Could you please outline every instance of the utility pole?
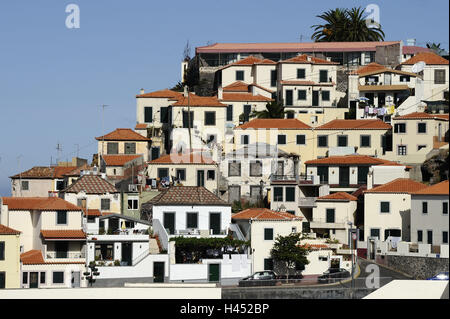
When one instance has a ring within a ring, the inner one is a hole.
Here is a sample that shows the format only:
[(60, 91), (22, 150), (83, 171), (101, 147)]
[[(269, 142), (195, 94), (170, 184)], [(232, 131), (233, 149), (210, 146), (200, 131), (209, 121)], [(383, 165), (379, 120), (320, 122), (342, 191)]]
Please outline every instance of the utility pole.
[(190, 149), (189, 153), (193, 152), (192, 151), (192, 147), (191, 130), (191, 120), (190, 103), (190, 95), (188, 86), (185, 86), (185, 93), (187, 93), (188, 105), (188, 125), (189, 141)]
[(61, 159), (62, 145), (58, 142), (56, 147), (57, 153), (56, 166), (58, 166), (58, 161), (61, 160)]
[(79, 151), (80, 147), (79, 149), (79, 144), (75, 144), (76, 148), (77, 146), (77, 152), (76, 150), (77, 154), (78, 155), (76, 155), (78, 159), (79, 155)]
[[(108, 105), (103, 105), (105, 104), (101, 105), (102, 109), (102, 144), (100, 152), (101, 153), (100, 155), (102, 158), (103, 156), (104, 140), (104, 111), (105, 107), (110, 106)], [(100, 157), (98, 159), (98, 164), (99, 168), (100, 166), (101, 160), (100, 162)]]

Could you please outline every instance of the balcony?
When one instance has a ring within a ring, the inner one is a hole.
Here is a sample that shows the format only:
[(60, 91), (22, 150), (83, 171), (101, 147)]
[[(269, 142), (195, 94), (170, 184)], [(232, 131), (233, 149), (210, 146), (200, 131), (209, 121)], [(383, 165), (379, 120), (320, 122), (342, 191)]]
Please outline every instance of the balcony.
[(298, 206), (301, 207), (307, 208), (308, 207), (316, 207), (316, 201), (317, 197), (302, 197), (304, 198), (299, 198)]
[(296, 174), (282, 175), (272, 174), (270, 178), (271, 182), (294, 182), (301, 185), (319, 185), (321, 184), (319, 176), (315, 175)]
[(218, 234), (213, 234), (213, 230), (211, 229), (202, 230), (198, 229), (185, 229), (175, 230), (175, 234), (170, 234), (169, 230), (167, 229), (166, 228), (167, 234), (168, 232), (169, 237), (180, 237), (178, 236), (187, 237), (223, 237), (227, 236), (229, 230), (225, 229), (221, 230)]
[(347, 220), (334, 220), (334, 222), (330, 222), (325, 218), (314, 218), (313, 216), (313, 220), (310, 221), (310, 228), (331, 229), (345, 229), (348, 227), (347, 222)]
[(297, 175), (282, 175), (272, 174), (270, 178), (271, 182), (291, 182), (298, 183), (299, 179), (299, 176)]
[(54, 262), (83, 262), (85, 258), (85, 253), (83, 252), (76, 252), (56, 251), (47, 251), (45, 254), (45, 258), (46, 260), (50, 260)]

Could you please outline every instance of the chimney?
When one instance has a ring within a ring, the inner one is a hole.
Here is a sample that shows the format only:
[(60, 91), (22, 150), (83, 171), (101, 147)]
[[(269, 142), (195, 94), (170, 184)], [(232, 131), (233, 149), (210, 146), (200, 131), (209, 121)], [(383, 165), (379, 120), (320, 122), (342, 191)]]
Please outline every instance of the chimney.
[(331, 61), (331, 57), (326, 57), (327, 62), (328, 61)]
[(253, 84), (251, 87), (251, 92), (253, 96), (257, 95), (256, 88), (255, 84), (254, 86)]
[(223, 90), (222, 86), (219, 86), (218, 89), (218, 93), (217, 95), (219, 100), (222, 100), (223, 98)]
[(144, 89), (142, 88), (141, 87), (140, 92), (141, 95), (145, 93)]
[(311, 62), (311, 56), (307, 56), (307, 61), (310, 62)]
[(369, 190), (373, 188), (373, 181), (374, 173), (373, 175), (374, 171), (373, 173), (373, 168), (372, 166), (369, 170), (367, 178), (367, 190)]
[(407, 39), (407, 46), (415, 46), (416, 44), (416, 39), (412, 38), (413, 39)]

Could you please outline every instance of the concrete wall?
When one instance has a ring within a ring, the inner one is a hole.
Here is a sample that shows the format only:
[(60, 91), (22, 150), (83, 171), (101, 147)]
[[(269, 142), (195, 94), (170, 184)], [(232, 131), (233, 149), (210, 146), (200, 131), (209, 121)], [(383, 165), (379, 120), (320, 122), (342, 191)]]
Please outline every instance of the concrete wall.
[[(12, 197), (48, 197), (48, 191), (55, 191), (55, 185), (54, 180), (50, 179), (29, 179), (24, 178), (20, 179), (12, 179), (11, 182), (12, 183), (11, 187), (11, 191)], [(23, 190), (21, 182), (26, 182), (24, 181), (28, 181), (28, 190)]]
[(20, 249), (20, 235), (4, 235), (0, 234), (0, 242), (4, 242), (4, 259), (0, 261), (0, 271), (5, 273), (5, 288), (20, 288)]

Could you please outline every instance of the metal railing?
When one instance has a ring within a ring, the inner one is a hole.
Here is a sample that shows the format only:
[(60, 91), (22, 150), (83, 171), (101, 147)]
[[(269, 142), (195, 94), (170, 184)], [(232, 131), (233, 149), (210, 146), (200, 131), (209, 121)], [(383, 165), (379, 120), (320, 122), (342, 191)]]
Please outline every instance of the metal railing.
[(85, 253), (83, 252), (71, 252), (51, 251), (47, 251), (46, 254), (46, 258), (49, 259), (72, 259), (85, 258)]
[(299, 207), (309, 207), (316, 206), (316, 201), (317, 197), (302, 197), (304, 198), (299, 198), (299, 199), (298, 203)]

